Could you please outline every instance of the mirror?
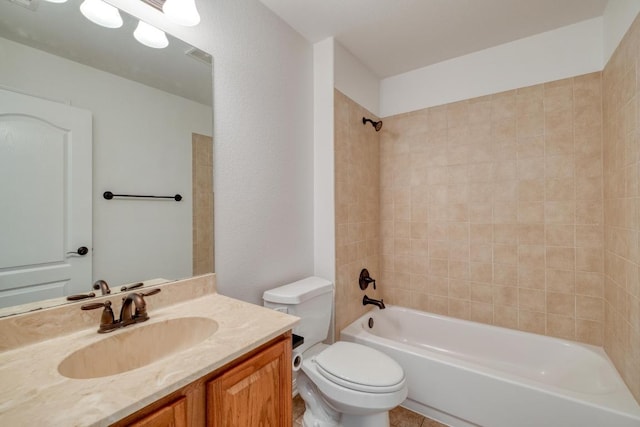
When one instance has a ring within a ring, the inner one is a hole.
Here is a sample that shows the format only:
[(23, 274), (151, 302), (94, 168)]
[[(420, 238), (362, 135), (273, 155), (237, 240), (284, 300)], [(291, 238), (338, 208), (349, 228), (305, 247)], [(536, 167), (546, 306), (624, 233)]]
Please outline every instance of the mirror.
[[(88, 21), (79, 11), (81, 0), (70, 0), (66, 3), (56, 4), (40, 0), (0, 0), (0, 88), (73, 106), (90, 112), (92, 124), (92, 195), (91, 233), (86, 242), (67, 236), (60, 254), (87, 245), (93, 265), (91, 279), (83, 287), (82, 292), (91, 293), (93, 281), (104, 279), (115, 293), (124, 284), (156, 279), (174, 280), (213, 271), (212, 102), (212, 72), (210, 56), (169, 35), (169, 46), (164, 49), (153, 49), (138, 43), (132, 35), (139, 21), (120, 10), (124, 23), (119, 29), (107, 29)], [(36, 294), (42, 299), (56, 298), (53, 304), (66, 301), (69, 287), (46, 285)], [(102, 196), (107, 190), (117, 194), (170, 196), (181, 194), (181, 202), (171, 199), (115, 198), (108, 200)], [(0, 287), (6, 266), (0, 265)], [(5, 315), (12, 310), (3, 309), (1, 315)]]

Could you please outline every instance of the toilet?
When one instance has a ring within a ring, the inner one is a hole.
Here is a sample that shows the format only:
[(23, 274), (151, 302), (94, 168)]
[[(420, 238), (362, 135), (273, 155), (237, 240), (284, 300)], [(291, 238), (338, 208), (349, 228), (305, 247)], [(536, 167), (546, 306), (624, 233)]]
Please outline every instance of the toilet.
[(408, 392), (404, 372), (401, 366), (390, 357), (375, 349), (354, 343), (340, 341), (330, 345), (323, 343), (328, 337), (333, 309), (333, 285), (330, 281), (317, 277), (309, 277), (302, 280), (266, 291), (263, 295), (264, 306), (296, 316), (302, 320), (292, 333), (303, 337), (304, 342), (293, 350), (294, 385), (305, 402), (306, 408), (303, 419), (303, 427), (389, 427), (388, 411), (404, 401)]

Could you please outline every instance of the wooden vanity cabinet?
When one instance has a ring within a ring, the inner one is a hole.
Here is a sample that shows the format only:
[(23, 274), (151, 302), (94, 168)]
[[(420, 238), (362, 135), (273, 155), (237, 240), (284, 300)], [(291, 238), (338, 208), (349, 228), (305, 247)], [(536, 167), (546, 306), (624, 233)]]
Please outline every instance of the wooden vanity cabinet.
[[(223, 427), (248, 426), (282, 427), (291, 425), (292, 414), (291, 409), (292, 402), (291, 383), (291, 350), (290, 339), (287, 343), (281, 342), (266, 349), (227, 371), (207, 384), (207, 419), (210, 426)], [(286, 383), (290, 387), (283, 387)]]
[(255, 426), (276, 427), (292, 427), (291, 352), (291, 333), (288, 332), (217, 370), (176, 391), (112, 425), (114, 427), (132, 426), (137, 427), (251, 427)]
[(176, 427), (188, 427), (187, 418), (186, 397), (182, 397), (175, 402), (168, 404), (137, 421), (131, 423), (131, 427), (165, 427), (169, 426)]

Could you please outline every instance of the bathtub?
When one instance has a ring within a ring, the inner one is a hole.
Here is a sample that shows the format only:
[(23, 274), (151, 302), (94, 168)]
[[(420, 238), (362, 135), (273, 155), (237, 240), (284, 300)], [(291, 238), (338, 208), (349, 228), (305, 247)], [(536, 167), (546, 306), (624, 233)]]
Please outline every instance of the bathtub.
[[(491, 427), (640, 427), (640, 408), (605, 353), (601, 348), (534, 334), (446, 317), (395, 306), (388, 306), (383, 310), (375, 309), (360, 318), (341, 331), (341, 340), (360, 343), (377, 349), (389, 355), (402, 365), (408, 380), (409, 396), (402, 406), (454, 427), (482, 426)], [(373, 327), (369, 327), (369, 319), (373, 319)]]

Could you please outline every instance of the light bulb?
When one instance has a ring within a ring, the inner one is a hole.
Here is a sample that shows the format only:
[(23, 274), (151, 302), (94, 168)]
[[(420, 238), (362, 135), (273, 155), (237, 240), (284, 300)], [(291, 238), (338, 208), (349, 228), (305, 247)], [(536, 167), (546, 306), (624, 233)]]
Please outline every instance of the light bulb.
[(195, 4), (195, 0), (166, 0), (163, 6), (163, 11), (168, 19), (177, 24), (185, 26), (196, 26), (200, 21), (200, 17)]
[(136, 39), (141, 43), (149, 47), (158, 49), (167, 47), (169, 43), (165, 33), (161, 30), (140, 20), (133, 34)]
[(111, 28), (119, 28), (124, 24), (117, 8), (108, 4), (101, 0), (84, 0), (80, 7), (81, 12), (86, 18), (95, 23), (104, 27)]

